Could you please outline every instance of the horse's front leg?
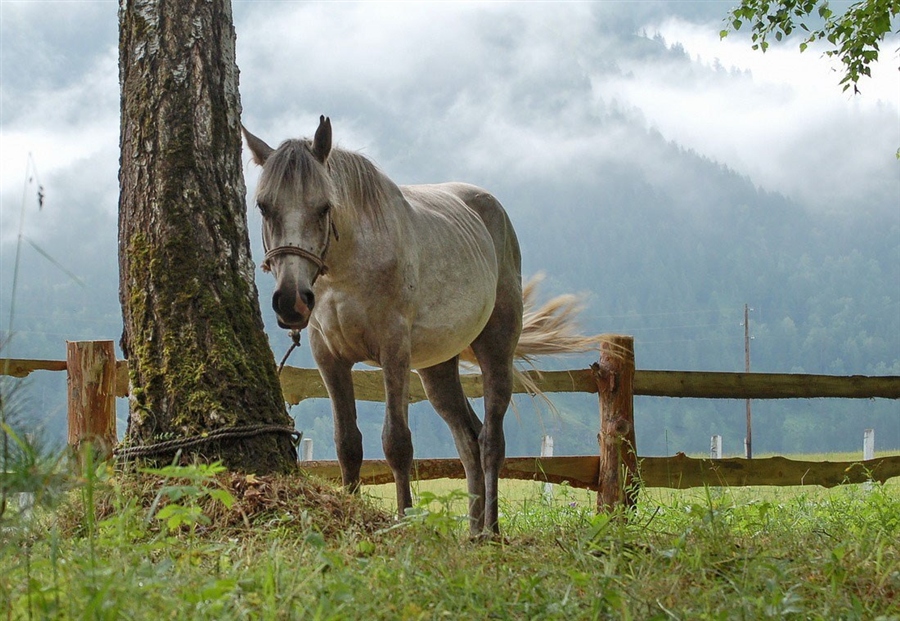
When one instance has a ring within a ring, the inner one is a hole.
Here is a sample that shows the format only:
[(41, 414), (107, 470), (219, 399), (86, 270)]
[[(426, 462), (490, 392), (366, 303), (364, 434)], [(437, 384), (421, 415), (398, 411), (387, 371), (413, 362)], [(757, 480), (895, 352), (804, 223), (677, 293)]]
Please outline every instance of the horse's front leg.
[(412, 508), (412, 500), (410, 488), (410, 474), (413, 458), (413, 447), (408, 422), (409, 380), (410, 369), (408, 348), (401, 348), (383, 361), (383, 367), (386, 402), (386, 411), (382, 437), (383, 447), (386, 459), (392, 470), (396, 486), (398, 515), (403, 517), (407, 509)]
[(334, 426), (334, 438), (338, 460), (341, 468), (343, 485), (351, 492), (358, 491), (360, 484), (360, 471), (363, 459), (362, 435), (357, 426), (357, 415), (352, 376), (352, 364), (334, 357), (325, 345), (318, 342), (316, 338), (311, 338), (312, 350), (329, 395), (332, 407)]

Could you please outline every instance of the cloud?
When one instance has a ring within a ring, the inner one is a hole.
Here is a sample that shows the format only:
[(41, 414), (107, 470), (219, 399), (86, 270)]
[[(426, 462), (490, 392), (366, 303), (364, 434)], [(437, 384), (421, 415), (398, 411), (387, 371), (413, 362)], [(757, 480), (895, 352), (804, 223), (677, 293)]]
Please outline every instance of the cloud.
[(334, 115), (337, 139), (346, 147), (361, 149), (403, 182), (420, 182), (467, 174), (495, 178), (500, 173), (522, 179), (550, 178), (613, 160), (644, 167), (650, 158), (633, 148), (648, 125), (669, 139), (747, 175), (767, 190), (781, 192), (811, 207), (839, 210), (895, 203), (900, 189), (894, 152), (900, 144), (897, 72), (881, 71), (863, 87), (863, 97), (842, 95), (830, 62), (813, 48), (802, 55), (792, 46), (774, 47), (765, 55), (753, 51), (743, 36), (719, 41), (720, 22), (697, 24), (673, 17), (642, 27), (650, 36), (619, 30), (626, 9), (587, 4), (394, 5), (314, 3), (245, 8), (237, 26), (245, 112), (274, 133), (311, 133), (319, 111)]
[[(366, 153), (399, 182), (408, 183), (458, 178), (515, 189), (537, 184), (588, 183), (600, 170), (631, 166), (659, 183), (672, 183), (672, 173), (648, 130), (737, 170), (768, 190), (781, 192), (809, 206), (856, 211), (864, 205), (892, 205), (900, 194), (900, 175), (893, 155), (900, 143), (899, 78), (891, 65), (862, 85), (864, 95), (853, 98), (841, 93), (829, 64), (815, 49), (801, 54), (791, 45), (774, 47), (765, 55), (752, 51), (744, 37), (717, 38), (721, 22), (695, 23), (672, 17), (651, 21), (654, 11), (625, 3), (502, 3), (426, 4), (358, 3), (245, 3), (234, 4), (245, 123), (269, 142), (313, 133), (320, 113), (332, 115), (338, 144)], [(78, 178), (86, 185), (106, 187), (103, 196), (115, 197), (118, 160), (118, 83), (115, 12), (108, 3), (63, 3), (46, 12), (44, 3), (2, 3), (2, 83), (0, 87), (0, 195), (4, 241), (20, 205), (25, 158), (31, 151), (45, 182)], [(63, 186), (48, 189), (49, 201), (78, 190)], [(245, 157), (248, 186), (252, 189), (257, 172)], [(115, 200), (91, 207), (115, 212)], [(671, 5), (656, 5), (665, 16), (675, 12)]]
[[(3, 78), (0, 87), (0, 208), (1, 242), (9, 243), (18, 224), (29, 154), (37, 170), (39, 182), (44, 185), (47, 207), (82, 204), (80, 192), (104, 187), (106, 198), (117, 187), (119, 110), (117, 54), (115, 43), (115, 14), (103, 16), (94, 4), (82, 6), (60, 4), (48, 13), (46, 3), (2, 3), (3, 22), (0, 40), (0, 68)], [(40, 237), (36, 219), (26, 219), (26, 235)], [(84, 206), (114, 212), (117, 205), (114, 201)], [(84, 22), (84, 28), (72, 28), (73, 22)]]
[[(900, 170), (894, 155), (900, 143), (900, 75), (889, 58), (881, 61), (872, 78), (861, 84), (862, 94), (855, 97), (841, 91), (835, 64), (813, 47), (802, 54), (792, 45), (772, 46), (765, 55), (752, 50), (746, 39), (735, 35), (719, 41), (716, 25), (691, 24), (679, 19), (670, 19), (646, 29), (656, 32), (684, 57), (657, 64), (633, 62), (626, 65), (631, 73), (611, 78), (605, 85), (644, 113), (649, 122), (667, 138), (721, 162), (750, 177), (767, 189), (781, 192), (809, 206), (836, 211), (874, 204), (895, 209), (900, 196)], [(886, 50), (897, 46), (892, 43), (884, 44)]]

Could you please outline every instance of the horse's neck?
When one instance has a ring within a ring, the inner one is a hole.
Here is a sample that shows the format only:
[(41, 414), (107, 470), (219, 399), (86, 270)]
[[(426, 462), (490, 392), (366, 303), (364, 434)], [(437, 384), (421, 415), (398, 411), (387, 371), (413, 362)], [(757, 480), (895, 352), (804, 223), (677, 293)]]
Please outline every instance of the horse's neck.
[(338, 236), (329, 253), (329, 268), (335, 276), (350, 277), (356, 274), (362, 277), (370, 270), (378, 270), (380, 265), (392, 262), (405, 247), (408, 206), (398, 186), (378, 171), (383, 185), (377, 205), (364, 205), (354, 202), (368, 194), (360, 188), (348, 188), (341, 206), (333, 213), (335, 230)]

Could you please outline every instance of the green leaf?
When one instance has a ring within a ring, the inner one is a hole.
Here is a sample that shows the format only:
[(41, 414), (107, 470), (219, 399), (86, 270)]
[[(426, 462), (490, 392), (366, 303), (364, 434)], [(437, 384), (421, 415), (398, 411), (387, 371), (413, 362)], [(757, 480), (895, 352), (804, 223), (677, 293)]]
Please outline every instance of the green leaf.
[(198, 590), (188, 590), (185, 594), (185, 600), (191, 603), (209, 602), (223, 599), (232, 594), (238, 585), (237, 581), (233, 579), (218, 579)]
[(311, 532), (305, 537), (304, 542), (312, 547), (320, 549), (324, 548), (326, 543), (324, 538), (322, 534), (317, 532)]
[(170, 532), (178, 529), (183, 524), (187, 522), (187, 512), (185, 508), (175, 504), (170, 504), (159, 511), (156, 516), (158, 520), (167, 522), (165, 523)]
[(170, 504), (162, 508), (156, 515), (157, 519), (163, 520), (171, 516), (181, 509), (180, 505)]
[(363, 539), (357, 543), (357, 553), (363, 556), (371, 556), (376, 550), (375, 544), (368, 540)]
[(217, 500), (227, 508), (231, 508), (235, 501), (234, 496), (224, 489), (213, 489), (208, 492), (209, 496), (215, 500)]

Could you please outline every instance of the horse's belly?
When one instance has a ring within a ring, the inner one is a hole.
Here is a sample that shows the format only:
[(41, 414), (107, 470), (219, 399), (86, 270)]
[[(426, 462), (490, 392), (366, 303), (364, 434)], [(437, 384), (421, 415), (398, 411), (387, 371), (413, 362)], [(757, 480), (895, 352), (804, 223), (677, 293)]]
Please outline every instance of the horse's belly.
[(494, 309), (497, 291), (497, 274), (495, 264), (485, 260), (479, 267), (470, 264), (470, 269), (465, 272), (461, 270), (452, 275), (444, 272), (439, 279), (432, 280), (427, 287), (430, 291), (422, 291), (410, 332), (411, 366), (415, 369), (426, 368), (452, 358), (471, 344), (484, 328)]
[(422, 215), (422, 221), (435, 223), (431, 227), (422, 225), (418, 231), (414, 257), (417, 265), (414, 288), (410, 297), (413, 310), (411, 328), (411, 368), (425, 368), (445, 361), (460, 353), (482, 332), (494, 309), (498, 277), (498, 265), (492, 238), (477, 214), (461, 203), (452, 203), (436, 215), (426, 211)]
[(411, 334), (411, 367), (416, 369), (429, 367), (452, 358), (468, 347), (483, 330), (494, 308), (496, 286), (474, 293), (470, 292), (464, 293), (459, 297), (448, 296), (440, 308), (431, 308), (428, 313), (420, 313), (413, 324)]

